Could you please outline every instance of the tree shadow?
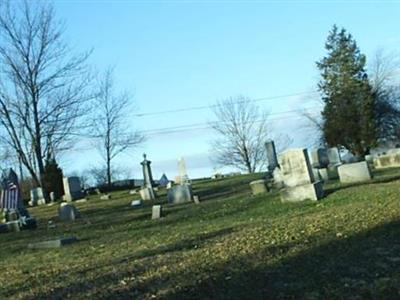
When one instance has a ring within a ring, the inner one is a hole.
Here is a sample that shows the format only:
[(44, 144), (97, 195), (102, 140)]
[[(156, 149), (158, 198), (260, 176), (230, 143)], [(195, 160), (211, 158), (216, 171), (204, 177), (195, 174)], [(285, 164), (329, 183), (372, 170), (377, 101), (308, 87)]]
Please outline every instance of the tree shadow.
[[(178, 290), (172, 291), (159, 299), (356, 299), (400, 299), (400, 221), (395, 221), (347, 238), (339, 239), (304, 252), (275, 264), (271, 265), (266, 262), (254, 266), (255, 254), (245, 256), (232, 260), (227, 263), (216, 266), (212, 278), (197, 284), (192, 284), (184, 286)], [(265, 257), (286, 254), (294, 244), (289, 243), (285, 245), (266, 247), (256, 254), (256, 257)]]

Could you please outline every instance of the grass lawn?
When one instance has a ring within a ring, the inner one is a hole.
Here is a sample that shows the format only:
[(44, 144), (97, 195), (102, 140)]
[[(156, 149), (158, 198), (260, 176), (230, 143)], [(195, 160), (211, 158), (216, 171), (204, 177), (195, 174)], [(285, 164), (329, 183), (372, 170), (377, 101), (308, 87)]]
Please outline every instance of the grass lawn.
[[(73, 223), (60, 223), (56, 219), (58, 205), (30, 208), (29, 212), (39, 220), (38, 230), (0, 234), (0, 299), (247, 299), (400, 299), (400, 169), (376, 172), (373, 181), (363, 184), (342, 186), (337, 182), (325, 184), (327, 197), (318, 202), (307, 201), (294, 204), (282, 204), (276, 191), (256, 198), (251, 196), (248, 183), (262, 175), (245, 175), (232, 178), (194, 182), (194, 193), (200, 196), (201, 204), (165, 205), (165, 218), (151, 221), (151, 204), (166, 202), (165, 191), (160, 193), (161, 198), (138, 209), (131, 209), (130, 201), (137, 198), (126, 191), (113, 193), (112, 200), (100, 200), (98, 196), (92, 196), (88, 202), (76, 204), (83, 217)], [(58, 249), (28, 250), (27, 243), (57, 238), (63, 236), (76, 236), (81, 241)], [(54, 229), (47, 229), (48, 220), (53, 220), (58, 226)]]

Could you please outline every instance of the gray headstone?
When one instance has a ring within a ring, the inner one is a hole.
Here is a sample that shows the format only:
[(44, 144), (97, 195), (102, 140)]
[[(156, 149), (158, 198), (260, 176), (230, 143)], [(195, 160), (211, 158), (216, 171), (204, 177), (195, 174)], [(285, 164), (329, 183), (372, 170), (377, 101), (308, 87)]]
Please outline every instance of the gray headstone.
[(28, 244), (28, 248), (31, 249), (40, 249), (57, 248), (73, 243), (78, 241), (79, 240), (75, 237), (66, 237), (68, 238), (64, 238), (46, 241), (41, 242), (33, 243)]
[(84, 198), (84, 195), (81, 189), (81, 185), (79, 177), (64, 177), (63, 179), (64, 193), (64, 197), (63, 197), (65, 201), (70, 201), (79, 199)]
[(327, 150), (327, 154), (329, 162), (329, 164), (333, 165), (340, 164), (341, 164), (341, 160), (339, 151), (337, 147), (333, 147), (328, 149)]
[(160, 205), (155, 205), (153, 206), (152, 207), (152, 219), (160, 219), (162, 216), (162, 206)]
[(316, 181), (309, 159), (306, 149), (292, 149), (286, 151), (281, 155), (279, 164), (280, 166), (281, 174), (285, 187), (285, 188), (281, 193), (281, 198), (282, 202), (295, 202), (309, 199), (312, 200), (319, 200), (323, 195), (322, 182)]
[(80, 216), (79, 212), (74, 205), (71, 204), (61, 203), (59, 210), (59, 219), (62, 221), (73, 221)]
[(277, 166), (278, 168), (278, 161), (277, 157), (276, 152), (274, 141), (270, 140), (265, 143), (266, 150), (267, 152), (268, 165), (268, 169), (271, 173)]
[(309, 152), (310, 156), (310, 162), (313, 168), (326, 168), (329, 164), (328, 154), (327, 150), (323, 148), (319, 148), (319, 149), (312, 150)]
[(153, 189), (154, 188), (148, 187), (143, 187), (139, 192), (142, 200), (146, 201), (151, 200), (155, 200), (155, 193)]
[(30, 191), (30, 200), (29, 204), (32, 206), (41, 205), (45, 204), (45, 200), (43, 195), (43, 191), (41, 187), (37, 187), (39, 188), (35, 188)]
[(177, 185), (170, 189), (167, 194), (167, 198), (169, 203), (183, 203), (192, 201), (193, 192), (190, 184), (185, 184), (181, 185)]

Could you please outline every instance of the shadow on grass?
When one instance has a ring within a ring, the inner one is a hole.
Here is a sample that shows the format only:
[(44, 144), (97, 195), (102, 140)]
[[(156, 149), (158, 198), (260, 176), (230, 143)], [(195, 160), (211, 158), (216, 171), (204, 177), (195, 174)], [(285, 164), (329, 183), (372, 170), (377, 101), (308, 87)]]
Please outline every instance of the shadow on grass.
[[(107, 289), (107, 285), (120, 279), (133, 275), (138, 276), (146, 271), (147, 263), (150, 265), (153, 257), (170, 253), (182, 251), (187, 251), (194, 250), (203, 246), (208, 240), (231, 234), (234, 230), (233, 226), (208, 233), (204, 233), (185, 239), (183, 239), (178, 242), (148, 250), (140, 251), (132, 255), (115, 259), (106, 264), (97, 265), (78, 271), (73, 275), (80, 279), (68, 286), (53, 288), (51, 292), (41, 293), (30, 299), (60, 299), (81, 297), (81, 295), (89, 289), (96, 289), (94, 299), (110, 299), (114, 298)], [(147, 259), (149, 260), (140, 267), (136, 267), (133, 271), (121, 271), (116, 274), (113, 272), (104, 274), (100, 278), (96, 278), (91, 280), (81, 280), (87, 273), (109, 267), (116, 268), (130, 261), (142, 260), (140, 259)], [(119, 292), (117, 298), (122, 297), (122, 299), (132, 299), (132, 292), (127, 291), (127, 295)], [(12, 296), (16, 291), (9, 291), (6, 296)]]
[[(274, 265), (268, 265), (267, 261), (254, 268), (255, 255), (243, 256), (228, 263), (216, 266), (212, 278), (197, 284), (189, 284), (177, 291), (172, 291), (162, 298), (169, 299), (281, 299), (344, 299), (357, 298), (368, 299), (399, 299), (400, 295), (400, 229), (400, 222), (396, 221), (351, 237), (342, 239), (314, 248)], [(282, 255), (291, 248), (290, 244), (278, 248), (267, 247), (260, 251), (256, 256), (266, 257), (277, 254)]]
[[(310, 249), (294, 256), (290, 255), (291, 249), (304, 241), (264, 247), (248, 255), (236, 256), (227, 262), (206, 267), (202, 270), (196, 269), (191, 270), (191, 265), (182, 273), (171, 274), (164, 278), (151, 277), (146, 280), (134, 282), (127, 288), (113, 286), (113, 290), (108, 287), (128, 276), (138, 276), (146, 270), (146, 263), (131, 271), (127, 269), (116, 273), (109, 272), (93, 279), (78, 281), (67, 287), (57, 288), (50, 292), (36, 295), (35, 299), (60, 299), (67, 295), (73, 298), (83, 296), (91, 288), (90, 297), (106, 299), (116, 299), (151, 298), (152, 294), (158, 299), (355, 299), (399, 299), (400, 289), (400, 222), (396, 221), (347, 238), (342, 238)], [(231, 233), (233, 229), (228, 228), (216, 232), (183, 240), (173, 244), (142, 252), (112, 262), (116, 268), (125, 261), (151, 257), (177, 251), (187, 251), (197, 245), (202, 245), (208, 239)], [(286, 258), (270, 264), (271, 259), (282, 256)], [(202, 280), (189, 274), (198, 274), (202, 271)], [(165, 292), (161, 295), (156, 294), (161, 288)]]

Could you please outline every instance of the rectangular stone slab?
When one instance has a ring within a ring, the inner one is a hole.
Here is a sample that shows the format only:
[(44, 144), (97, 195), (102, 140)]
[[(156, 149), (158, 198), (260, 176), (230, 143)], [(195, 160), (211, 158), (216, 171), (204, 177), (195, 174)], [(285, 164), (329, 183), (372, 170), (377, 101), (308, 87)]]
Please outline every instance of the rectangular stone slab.
[(339, 177), (341, 183), (350, 183), (361, 182), (371, 180), (371, 175), (368, 166), (367, 162), (364, 161), (362, 162), (348, 164), (344, 164), (338, 167), (338, 171)]
[(323, 188), (323, 182), (317, 182), (315, 183), (302, 185), (294, 187), (287, 187), (281, 191), (281, 202), (298, 202), (307, 200), (311, 200), (316, 201), (322, 198), (324, 193)]
[(28, 248), (31, 249), (40, 249), (57, 248), (73, 243), (78, 241), (79, 240), (75, 237), (66, 237), (68, 238), (64, 238), (46, 241), (42, 242), (32, 243), (28, 244)]

